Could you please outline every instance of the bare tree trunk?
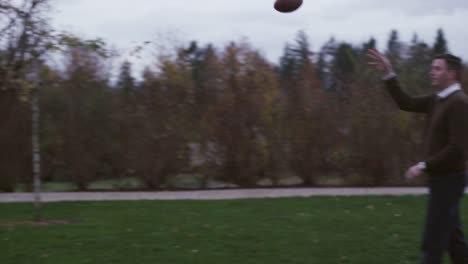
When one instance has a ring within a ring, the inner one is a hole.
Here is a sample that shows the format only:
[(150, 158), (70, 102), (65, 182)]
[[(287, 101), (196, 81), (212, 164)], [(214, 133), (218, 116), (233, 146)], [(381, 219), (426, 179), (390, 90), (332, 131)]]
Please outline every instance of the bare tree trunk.
[(31, 107), (32, 113), (32, 154), (33, 170), (34, 190), (34, 194), (35, 216), (35, 220), (39, 222), (42, 218), (41, 211), (41, 192), (40, 188), (41, 184), (40, 171), (40, 155), (39, 132), (39, 122), (40, 112), (38, 96), (38, 87), (35, 88), (32, 93)]

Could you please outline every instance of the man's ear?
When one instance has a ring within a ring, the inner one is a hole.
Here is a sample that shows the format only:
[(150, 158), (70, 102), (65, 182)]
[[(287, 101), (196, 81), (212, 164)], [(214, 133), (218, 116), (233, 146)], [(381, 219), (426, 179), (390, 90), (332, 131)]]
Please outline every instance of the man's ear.
[(450, 80), (456, 81), (457, 79), (457, 74), (455, 70), (448, 69), (448, 73)]

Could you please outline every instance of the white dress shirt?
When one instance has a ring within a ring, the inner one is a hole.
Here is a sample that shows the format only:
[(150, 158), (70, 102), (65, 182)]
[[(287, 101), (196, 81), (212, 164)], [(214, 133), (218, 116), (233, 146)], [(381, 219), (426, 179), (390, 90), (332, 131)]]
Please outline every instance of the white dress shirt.
[(441, 98), (445, 98), (447, 97), (451, 94), (459, 90), (461, 90), (461, 87), (459, 83), (455, 83), (450, 86), (437, 93), (437, 96)]

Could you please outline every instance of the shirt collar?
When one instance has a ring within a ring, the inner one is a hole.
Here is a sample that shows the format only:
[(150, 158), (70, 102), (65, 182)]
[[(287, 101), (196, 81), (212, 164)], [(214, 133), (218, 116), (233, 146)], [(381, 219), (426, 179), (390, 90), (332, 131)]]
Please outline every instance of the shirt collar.
[(459, 90), (461, 90), (461, 87), (459, 83), (455, 83), (441, 91), (437, 93), (437, 96), (442, 99), (447, 97), (453, 93)]

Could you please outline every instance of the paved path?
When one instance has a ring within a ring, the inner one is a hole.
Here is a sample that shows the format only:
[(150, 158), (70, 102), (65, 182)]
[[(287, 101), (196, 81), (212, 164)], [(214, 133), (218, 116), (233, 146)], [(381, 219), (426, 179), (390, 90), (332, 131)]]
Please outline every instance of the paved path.
[[(93, 201), (116, 200), (214, 200), (231, 199), (254, 198), (304, 197), (317, 196), (346, 196), (369, 195), (416, 195), (427, 194), (427, 188), (423, 187), (393, 187), (391, 188), (292, 188), (270, 189), (246, 189), (224, 190), (183, 191), (140, 192), (46, 192), (41, 194), (41, 200), (46, 202), (69, 201)], [(28, 202), (34, 200), (34, 193), (0, 193), (0, 203), (13, 202)]]

